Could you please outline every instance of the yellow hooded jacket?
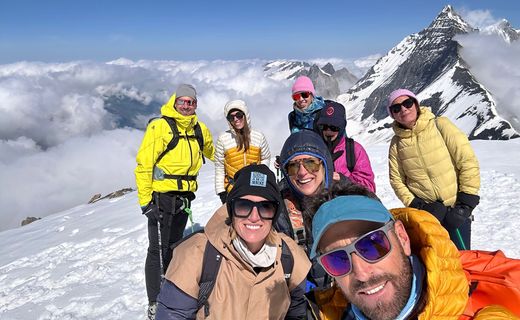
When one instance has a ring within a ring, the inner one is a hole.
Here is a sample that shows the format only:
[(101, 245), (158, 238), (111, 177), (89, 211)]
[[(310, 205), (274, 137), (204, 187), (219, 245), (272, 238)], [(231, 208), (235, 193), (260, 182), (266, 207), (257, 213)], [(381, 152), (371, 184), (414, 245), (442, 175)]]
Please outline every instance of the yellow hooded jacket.
[(216, 141), (215, 162), (215, 185), (216, 195), (224, 191), (229, 193), (233, 186), (231, 180), (237, 171), (243, 167), (253, 163), (261, 163), (269, 166), (271, 155), (267, 141), (264, 134), (252, 128), (251, 123), (250, 115), (246, 104), (241, 101), (236, 102), (225, 105), (224, 112), (225, 117), (231, 110), (236, 109), (243, 112), (250, 130), (250, 144), (248, 150), (239, 150), (237, 142), (237, 134), (232, 125), (228, 122), (229, 129), (220, 135)]
[[(426, 268), (425, 305), (418, 316), (418, 320), (435, 319), (471, 319), (471, 317), (464, 317), (463, 313), (468, 302), (469, 283), (462, 268), (459, 252), (450, 239), (448, 234), (435, 217), (425, 211), (409, 208), (390, 209), (396, 220), (402, 221), (410, 238), (412, 253), (418, 256)], [(320, 319), (340, 319), (348, 303), (338, 288), (335, 286), (327, 292), (315, 294), (316, 300), (320, 305)], [(484, 308), (474, 315), (474, 319), (515, 319), (517, 318), (504, 307), (493, 305)]]
[[(171, 191), (196, 192), (197, 186), (196, 177), (203, 162), (202, 155), (214, 162), (214, 149), (212, 136), (206, 125), (198, 120), (196, 115), (184, 116), (177, 112), (174, 107), (176, 97), (174, 93), (167, 103), (161, 107), (161, 114), (174, 119), (176, 123), (180, 137), (177, 146), (164, 155), (160, 161), (156, 163), (157, 158), (166, 148), (173, 136), (172, 130), (166, 120), (162, 118), (152, 121), (147, 128), (136, 158), (137, 164), (135, 172), (140, 207), (146, 206), (151, 200), (153, 191), (162, 193)], [(204, 142), (203, 150), (200, 150), (197, 140), (193, 138), (187, 139), (186, 136), (195, 136), (194, 127), (197, 122), (200, 126)], [(181, 179), (180, 188), (177, 180), (165, 178), (162, 175), (180, 175), (189, 176), (192, 180)]]

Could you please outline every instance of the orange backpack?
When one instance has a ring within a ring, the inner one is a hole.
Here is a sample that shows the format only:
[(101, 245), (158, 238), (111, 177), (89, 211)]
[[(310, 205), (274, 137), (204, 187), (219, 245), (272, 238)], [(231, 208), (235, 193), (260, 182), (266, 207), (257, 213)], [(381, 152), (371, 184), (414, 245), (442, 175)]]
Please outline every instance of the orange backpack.
[(520, 260), (506, 257), (501, 250), (493, 252), (477, 250), (464, 250), (460, 252), (462, 265), (470, 286), (470, 294), (467, 306), (464, 312), (464, 316), (471, 318), (480, 310), (485, 307), (491, 305), (499, 305), (507, 309), (520, 318)]

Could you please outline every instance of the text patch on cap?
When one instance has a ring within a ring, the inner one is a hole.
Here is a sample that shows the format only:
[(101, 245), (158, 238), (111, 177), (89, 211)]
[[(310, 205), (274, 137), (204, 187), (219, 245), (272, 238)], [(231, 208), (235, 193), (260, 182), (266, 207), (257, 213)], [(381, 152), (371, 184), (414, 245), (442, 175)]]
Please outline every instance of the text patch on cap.
[(259, 172), (251, 172), (250, 181), (250, 186), (265, 187), (266, 187), (267, 181), (267, 175)]

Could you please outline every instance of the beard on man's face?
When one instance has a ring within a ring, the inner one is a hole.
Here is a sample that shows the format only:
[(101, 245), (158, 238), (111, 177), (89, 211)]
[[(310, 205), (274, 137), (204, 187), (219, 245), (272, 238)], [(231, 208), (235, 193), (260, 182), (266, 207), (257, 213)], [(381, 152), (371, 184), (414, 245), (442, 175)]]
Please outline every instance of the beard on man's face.
[[(395, 319), (403, 309), (409, 299), (412, 283), (412, 269), (409, 259), (405, 254), (401, 246), (397, 245), (400, 254), (401, 260), (398, 274), (386, 273), (375, 276), (364, 282), (353, 279), (348, 289), (348, 292), (344, 292), (346, 299), (357, 307), (367, 318), (372, 319), (384, 320), (389, 319)], [(386, 281), (393, 284), (396, 291), (394, 298), (389, 301), (381, 301), (377, 302), (376, 306), (369, 305), (355, 293), (361, 290), (369, 288)]]

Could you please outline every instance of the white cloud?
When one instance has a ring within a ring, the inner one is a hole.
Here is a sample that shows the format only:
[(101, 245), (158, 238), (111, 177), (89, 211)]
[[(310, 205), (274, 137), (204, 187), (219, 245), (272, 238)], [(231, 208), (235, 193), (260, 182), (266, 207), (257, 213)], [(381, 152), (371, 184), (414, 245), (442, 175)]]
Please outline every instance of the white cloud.
[(458, 9), (457, 8), (457, 12), (462, 16), (465, 21), (475, 28), (481, 29), (496, 23), (501, 19), (496, 19), (492, 14), (490, 10), (470, 10), (466, 8)]
[[(141, 130), (115, 129), (114, 117), (107, 111), (103, 97), (113, 95), (126, 97), (147, 105), (153, 101), (161, 103), (165, 102), (179, 83), (191, 83), (197, 88), (199, 103), (197, 111), (199, 118), (207, 124), (215, 138), (228, 127), (223, 114), (223, 109), (226, 102), (233, 99), (244, 99), (249, 106), (254, 127), (266, 134), (273, 155), (279, 153), (283, 142), (288, 135), (287, 114), (291, 109), (290, 81), (276, 81), (264, 76), (262, 65), (263, 61), (252, 60), (244, 61), (132, 61), (124, 58), (106, 63), (96, 63), (87, 61), (66, 63), (39, 63), (23, 62), (0, 66), (0, 204), (0, 230), (16, 226), (27, 216), (50, 214), (87, 201), (96, 193), (108, 193), (124, 187), (134, 186), (135, 155), (143, 135)], [(146, 123), (147, 119), (142, 115), (135, 118), (135, 123)]]
[[(75, 204), (86, 203), (95, 192), (105, 194), (124, 187), (135, 186), (134, 178), (135, 156), (143, 135), (143, 131), (114, 128), (114, 118), (107, 112), (103, 97), (107, 95), (118, 95), (130, 98), (145, 105), (153, 102), (163, 104), (179, 83), (192, 83), (197, 90), (199, 102), (197, 112), (199, 118), (207, 124), (215, 138), (228, 127), (223, 112), (224, 104), (231, 99), (242, 99), (249, 105), (253, 127), (263, 132), (267, 137), (273, 156), (278, 154), (289, 133), (287, 115), (291, 110), (290, 80), (277, 81), (264, 76), (262, 60), (227, 61), (134, 61), (122, 58), (108, 63), (80, 62), (53, 64), (23, 62), (9, 65), (0, 65), (0, 204), (0, 230), (18, 225), (22, 219), (36, 213), (45, 215), (69, 208)], [(485, 43), (481, 38), (460, 38), (463, 47), (463, 58), (472, 65), (472, 70), (500, 102), (514, 110), (514, 101), (519, 101), (518, 79), (520, 63), (517, 44), (508, 49), (504, 43)], [(146, 124), (147, 118), (141, 115), (132, 120), (136, 123)]]
[(490, 35), (468, 34), (470, 35), (458, 36), (457, 40), (462, 46), (460, 53), (462, 57), (468, 64), (472, 73), (476, 78), (492, 95), (495, 99), (499, 108), (499, 114), (510, 121), (513, 126), (518, 132), (520, 128), (520, 41), (515, 41), (509, 44), (497, 35)]
[(109, 131), (103, 131), (89, 137), (78, 137), (72, 138), (58, 145), (42, 151), (31, 141), (25, 138), (0, 143), (0, 152), (8, 151), (12, 155), (8, 157), (2, 156), (0, 167), (0, 202), (2, 206), (0, 210), (1, 230), (19, 225), (22, 220), (28, 216), (40, 216), (59, 211), (75, 205), (88, 202), (91, 196), (97, 193), (105, 194), (126, 187), (135, 187), (133, 171), (135, 167), (135, 155), (142, 137), (142, 132), (134, 129), (118, 129)]

